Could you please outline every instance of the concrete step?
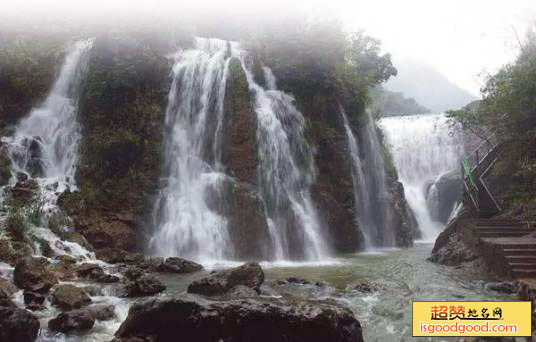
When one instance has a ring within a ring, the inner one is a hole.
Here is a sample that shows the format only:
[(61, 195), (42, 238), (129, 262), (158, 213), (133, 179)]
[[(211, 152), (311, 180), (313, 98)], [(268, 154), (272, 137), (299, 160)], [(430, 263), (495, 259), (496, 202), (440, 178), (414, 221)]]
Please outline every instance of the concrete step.
[(531, 241), (523, 241), (519, 242), (515, 241), (517, 242), (509, 242), (499, 243), (503, 250), (506, 249), (536, 249), (536, 243), (535, 243)]
[(505, 229), (493, 228), (483, 228), (481, 229), (477, 229), (476, 232), (481, 233), (502, 233), (506, 234), (515, 233), (519, 233), (525, 235), (529, 234), (533, 232), (533, 230), (514, 228)]
[(507, 237), (520, 237), (524, 236), (528, 234), (527, 232), (518, 232), (512, 231), (510, 232), (478, 232), (479, 236), (484, 238), (488, 238)]
[(506, 256), (536, 256), (536, 247), (532, 248), (503, 248), (503, 254)]
[(527, 224), (523, 222), (518, 220), (510, 220), (504, 219), (506, 220), (480, 220), (477, 222), (477, 226), (522, 226)]
[(536, 250), (532, 251), (535, 254), (531, 255), (515, 255), (517, 254), (511, 255), (507, 255), (505, 256), (506, 260), (510, 263), (518, 263), (516, 262), (523, 263), (532, 263), (536, 264)]
[(506, 231), (515, 230), (531, 232), (535, 231), (535, 229), (533, 228), (529, 228), (525, 226), (479, 226), (475, 227), (475, 230), (480, 231), (484, 230), (487, 231)]
[(512, 269), (512, 276), (516, 278), (531, 278), (536, 277), (536, 269), (530, 270), (516, 269)]
[(516, 262), (514, 263), (510, 263), (511, 269), (514, 270), (514, 269), (521, 270), (521, 269), (526, 270), (535, 270), (536, 272), (536, 263), (520, 263)]

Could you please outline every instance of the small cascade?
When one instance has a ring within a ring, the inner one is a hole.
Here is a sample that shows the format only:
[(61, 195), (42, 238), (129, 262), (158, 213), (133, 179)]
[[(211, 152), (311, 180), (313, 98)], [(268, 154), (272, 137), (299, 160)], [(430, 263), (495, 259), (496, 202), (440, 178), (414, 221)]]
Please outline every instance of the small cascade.
[(416, 217), (424, 241), (432, 241), (444, 227), (443, 223), (433, 220), (427, 202), (427, 193), (433, 202), (434, 183), (441, 176), (459, 169), (459, 163), (464, 153), (464, 148), (462, 132), (460, 128), (452, 125), (451, 121), (443, 114), (432, 114), (428, 115), (421, 115), (383, 118), (379, 123), (386, 136), (400, 179), (404, 186), (406, 198)]
[(220, 161), (221, 138), (220, 133), (224, 112), (224, 98), (228, 63), (232, 49), (231, 45), (222, 40), (196, 38), (195, 48), (177, 53), (173, 70), (173, 80), (169, 94), (165, 120), (164, 185), (156, 201), (154, 218), (156, 230), (149, 243), (150, 252), (156, 255), (169, 256), (178, 255), (200, 261), (219, 260), (233, 257), (228, 239), (227, 220), (206, 198), (215, 192), (222, 192), (221, 183), (225, 176)]
[[(93, 258), (94, 256), (81, 246), (71, 242), (63, 241), (46, 227), (49, 217), (58, 211), (56, 203), (59, 194), (66, 190), (73, 190), (77, 188), (75, 174), (79, 155), (80, 127), (77, 120), (78, 102), (79, 93), (87, 71), (87, 66), (92, 40), (84, 40), (76, 43), (67, 54), (58, 77), (49, 94), (41, 106), (31, 111), (17, 126), (13, 136), (3, 138), (2, 142), (7, 147), (12, 166), (12, 178), (8, 187), (14, 187), (16, 183), (26, 187), (36, 183), (39, 199), (32, 209), (33, 213), (26, 212), (23, 216), (36, 215), (36, 222), (32, 222), (32, 234), (40, 239), (47, 241), (56, 254), (70, 254), (76, 257)], [(68, 231), (72, 227), (62, 227)], [(36, 250), (39, 255), (39, 244)]]
[(14, 173), (23, 173), (28, 176), (44, 179), (51, 183), (58, 182), (60, 193), (66, 187), (76, 187), (74, 176), (78, 159), (78, 151), (80, 136), (80, 127), (77, 121), (77, 113), (78, 97), (87, 66), (88, 51), (92, 44), (91, 40), (77, 42), (67, 55), (58, 77), (50, 93), (42, 105), (34, 110), (19, 123), (13, 136), (5, 140), (8, 145)]
[(352, 176), (354, 195), (356, 206), (358, 225), (365, 238), (365, 249), (395, 246), (393, 227), (389, 223), (392, 216), (391, 209), (389, 205), (390, 195), (387, 186), (383, 158), (374, 120), (368, 115), (364, 117), (360, 133), (361, 147), (357, 142), (344, 110), (341, 106), (340, 110), (347, 138), (348, 150), (352, 164)]
[(259, 161), (258, 169), (260, 189), (268, 218), (268, 224), (273, 242), (276, 259), (293, 259), (318, 260), (328, 255), (321, 233), (321, 229), (317, 213), (311, 198), (310, 189), (315, 177), (315, 171), (312, 152), (304, 137), (305, 119), (293, 104), (294, 98), (285, 93), (276, 89), (276, 79), (269, 68), (264, 67), (267, 89), (263, 88), (254, 81), (251, 72), (247, 71), (250, 88), (255, 95), (255, 111), (257, 115), (257, 137)]

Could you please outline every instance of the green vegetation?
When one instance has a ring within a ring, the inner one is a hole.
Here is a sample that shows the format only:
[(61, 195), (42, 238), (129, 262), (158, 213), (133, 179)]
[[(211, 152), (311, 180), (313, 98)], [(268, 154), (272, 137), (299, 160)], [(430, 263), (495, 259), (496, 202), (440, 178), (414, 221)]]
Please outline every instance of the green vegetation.
[(34, 33), (21, 33), (5, 32), (0, 34), (0, 43), (2, 47), (0, 51), (0, 96), (0, 133), (5, 126), (15, 123), (18, 119), (27, 113), (38, 103), (44, 99), (56, 74), (59, 61), (63, 58), (65, 37), (59, 36)]
[(9, 211), (6, 220), (5, 225), (6, 229), (10, 234), (15, 241), (24, 241), (26, 238), (28, 227), (26, 223), (24, 217), (22, 208), (11, 207)]
[(501, 144), (500, 157), (493, 173), (498, 182), (507, 188), (504, 197), (508, 205), (522, 209), (526, 217), (534, 219), (536, 215), (536, 199), (534, 195), (536, 191), (536, 35), (535, 26), (527, 34), (525, 42), (521, 45), (519, 54), (515, 62), (505, 66), (496, 74), (489, 77), (485, 86), (482, 90), (483, 99), (479, 105), (456, 111), (448, 112), (450, 116), (460, 122), (466, 128), (482, 136), (484, 131), (494, 133)]
[(276, 27), (267, 26), (258, 28), (255, 35), (245, 41), (245, 46), (272, 69), (277, 78), (279, 87), (295, 95), (299, 104), (312, 103), (315, 96), (328, 96), (335, 95), (344, 105), (350, 116), (362, 114), (369, 101), (368, 93), (370, 88), (385, 81), (397, 73), (392, 64), (390, 54), (380, 54), (380, 41), (365, 35), (363, 31), (347, 33), (339, 19), (329, 15), (317, 16), (294, 17), (285, 22), (278, 22)]
[(395, 116), (425, 114), (431, 112), (431, 110), (419, 104), (415, 99), (404, 97), (403, 93), (389, 91), (379, 86), (380, 87), (373, 88), (370, 95), (371, 97), (371, 103), (370, 108), (375, 118)]

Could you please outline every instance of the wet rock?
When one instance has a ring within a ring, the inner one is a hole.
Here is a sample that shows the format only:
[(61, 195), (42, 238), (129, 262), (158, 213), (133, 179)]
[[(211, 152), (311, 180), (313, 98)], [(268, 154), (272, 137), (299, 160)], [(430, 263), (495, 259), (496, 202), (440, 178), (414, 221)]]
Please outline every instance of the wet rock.
[(28, 257), (21, 260), (16, 264), (14, 272), (14, 283), (20, 288), (33, 292), (44, 293), (48, 292), (50, 288), (58, 282), (56, 276), (47, 268), (48, 264), (47, 260), (43, 258), (32, 257)]
[(60, 255), (55, 257), (54, 259), (59, 261), (65, 264), (74, 264), (77, 262), (76, 258), (73, 257), (69, 255), (65, 254), (64, 255)]
[(427, 206), (431, 215), (432, 219), (446, 224), (453, 209), (456, 202), (461, 200), (463, 191), (462, 190), (463, 184), (459, 170), (455, 170), (441, 175), (430, 187), (426, 195)]
[(40, 326), (39, 321), (33, 314), (26, 310), (17, 308), (12, 306), (0, 306), (0, 341), (11, 342), (11, 341), (22, 342), (31, 342), (36, 340)]
[(48, 322), (48, 326), (50, 330), (64, 333), (79, 332), (90, 330), (93, 326), (95, 322), (95, 318), (94, 314), (91, 310), (87, 309), (78, 309), (60, 313), (56, 318), (52, 319)]
[(39, 191), (39, 186), (37, 182), (33, 179), (29, 179), (25, 181), (18, 181), (15, 186), (10, 190), (11, 198), (17, 202), (22, 205), (28, 205), (34, 200), (37, 195)]
[(97, 258), (111, 264), (114, 264), (123, 262), (127, 253), (127, 252), (113, 248), (104, 248), (97, 250), (96, 254)]
[(101, 267), (99, 265), (92, 263), (83, 263), (76, 268), (76, 272), (79, 277), (89, 277), (92, 273), (97, 272), (103, 271)]
[(158, 271), (162, 272), (177, 273), (190, 273), (198, 271), (204, 268), (203, 266), (192, 261), (176, 257), (169, 257), (163, 263), (158, 266)]
[(16, 286), (9, 280), (5, 278), (1, 277), (0, 278), (0, 298), (5, 298), (7, 299), (11, 297), (18, 290)]
[(213, 273), (202, 279), (192, 282), (188, 287), (187, 292), (192, 293), (200, 294), (208, 296), (221, 295), (238, 285), (243, 285), (253, 289), (260, 293), (260, 287), (264, 280), (264, 274), (262, 269), (258, 263), (248, 263), (241, 266), (227, 270)]
[(149, 296), (163, 291), (167, 288), (161, 282), (160, 280), (153, 275), (147, 274), (141, 269), (137, 267), (129, 267), (125, 273), (126, 281), (122, 288), (123, 292), (122, 296), (127, 297), (132, 297)]
[(99, 265), (95, 264), (88, 263), (84, 263), (77, 268), (77, 273), (79, 277), (86, 277), (97, 282), (104, 283), (115, 283), (119, 281), (119, 277), (106, 273)]
[(349, 309), (321, 302), (309, 303), (305, 302), (294, 305), (289, 305), (254, 299), (245, 299), (233, 301), (210, 301), (193, 295), (185, 295), (161, 300), (153, 299), (133, 304), (126, 319), (116, 333), (117, 341), (133, 341), (137, 338), (142, 341), (175, 341), (178, 335), (184, 341), (245, 341), (270, 342), (274, 341), (313, 342), (363, 342), (361, 326)]
[(25, 304), (28, 305), (34, 306), (43, 304), (45, 300), (45, 296), (42, 294), (35, 292), (28, 291), (24, 291), (23, 295)]
[(110, 320), (116, 317), (114, 305), (100, 305), (99, 306), (95, 306), (90, 308), (93, 312), (96, 319), (100, 321), (105, 321)]
[(508, 294), (515, 293), (518, 291), (517, 285), (512, 282), (504, 281), (502, 282), (492, 282), (488, 283), (485, 285), (485, 289), (499, 292)]
[(74, 264), (73, 264), (69, 262), (56, 262), (49, 265), (48, 268), (58, 279), (64, 281), (71, 280), (75, 278), (75, 275)]
[(3, 147), (1, 148), (0, 149), (0, 186), (3, 186), (8, 184), (9, 180), (11, 177), (11, 161), (9, 158), (7, 148)]
[(471, 248), (467, 246), (462, 237), (461, 230), (470, 228), (466, 227), (467, 223), (462, 218), (454, 220), (439, 235), (434, 245), (431, 257), (427, 260), (437, 263), (449, 266), (458, 266), (468, 262), (473, 261), (479, 258), (479, 255), (474, 252)]
[(88, 286), (83, 286), (82, 289), (90, 296), (102, 296), (103, 294), (103, 293), (100, 287), (90, 285)]
[(82, 307), (91, 303), (91, 300), (87, 293), (82, 289), (70, 284), (65, 284), (57, 286), (51, 296), (51, 303), (56, 306), (63, 310), (67, 310), (78, 309)]
[(113, 248), (126, 251), (135, 249), (136, 245), (137, 245), (136, 234), (132, 227), (120, 221), (105, 221), (103, 220), (89, 226), (83, 233), (88, 242), (95, 248), (98, 249), (109, 247), (111, 244)]
[(380, 288), (381, 286), (378, 284), (370, 282), (368, 282), (364, 281), (366, 282), (361, 282), (353, 286), (353, 290), (364, 293), (368, 293), (377, 292)]
[(17, 181), (19, 182), (23, 182), (27, 180), (28, 179), (28, 175), (22, 172), (17, 172), (16, 177)]
[(235, 286), (225, 294), (226, 297), (231, 299), (246, 298), (254, 298), (259, 297), (259, 293), (252, 288), (242, 285), (238, 285), (236, 286)]
[(266, 216), (263, 203), (255, 187), (245, 183), (238, 183), (228, 182), (225, 192), (227, 195), (224, 201), (228, 207), (226, 214), (229, 218), (229, 235), (238, 259), (245, 260), (265, 260), (272, 258), (272, 251), (267, 246), (270, 239)]

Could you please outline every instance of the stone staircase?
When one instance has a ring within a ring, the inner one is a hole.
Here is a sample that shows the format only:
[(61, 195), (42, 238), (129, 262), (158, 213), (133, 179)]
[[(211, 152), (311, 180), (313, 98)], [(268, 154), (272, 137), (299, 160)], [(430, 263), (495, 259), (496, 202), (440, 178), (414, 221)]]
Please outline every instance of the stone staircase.
[(536, 230), (534, 226), (518, 220), (495, 220), (481, 219), (476, 223), (475, 231), (488, 253), (488, 259), (491, 258), (497, 259), (502, 258), (504, 266), (504, 272), (512, 278), (536, 278), (536, 238), (528, 236)]

